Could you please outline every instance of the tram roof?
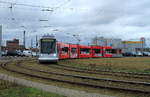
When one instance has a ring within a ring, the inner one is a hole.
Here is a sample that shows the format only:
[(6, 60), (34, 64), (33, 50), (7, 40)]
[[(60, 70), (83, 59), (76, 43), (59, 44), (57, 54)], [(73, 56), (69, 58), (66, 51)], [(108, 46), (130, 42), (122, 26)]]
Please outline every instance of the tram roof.
[(56, 39), (55, 36), (51, 35), (45, 35), (41, 38), (44, 39)]

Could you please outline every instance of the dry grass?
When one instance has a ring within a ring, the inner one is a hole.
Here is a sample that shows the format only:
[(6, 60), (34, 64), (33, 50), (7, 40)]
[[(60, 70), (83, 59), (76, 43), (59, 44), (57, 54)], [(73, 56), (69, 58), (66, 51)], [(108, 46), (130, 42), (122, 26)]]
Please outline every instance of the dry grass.
[(129, 57), (127, 58), (99, 58), (93, 59), (95, 58), (89, 59), (83, 59), (67, 60), (62, 60), (58, 63), (60, 64), (69, 65), (81, 68), (92, 69), (108, 70), (117, 71), (135, 72), (137, 72), (150, 73), (150, 57)]

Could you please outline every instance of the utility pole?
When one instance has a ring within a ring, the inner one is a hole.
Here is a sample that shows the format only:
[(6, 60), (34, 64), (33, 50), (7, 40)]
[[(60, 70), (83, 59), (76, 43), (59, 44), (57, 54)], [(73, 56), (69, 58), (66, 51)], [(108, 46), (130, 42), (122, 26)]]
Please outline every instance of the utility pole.
[(38, 45), (38, 38), (36, 34), (36, 49)]
[(105, 41), (105, 46), (109, 46), (108, 45), (107, 39), (103, 40)]
[(26, 41), (25, 37), (26, 31), (23, 32), (24, 36), (23, 34), (24, 39), (23, 37), (24, 41), (23, 39), (24, 50), (26, 47)]
[(2, 57), (2, 25), (0, 25), (0, 57)]
[(98, 37), (96, 35), (96, 47), (98, 44)]
[(33, 49), (33, 41), (31, 37), (31, 48), (30, 48), (32, 56), (33, 58), (33, 51), (32, 53)]
[(31, 50), (33, 47), (33, 40), (31, 38)]
[(38, 36), (36, 34), (36, 57), (37, 55), (37, 51), (38, 47), (37, 49), (38, 45)]
[(144, 53), (145, 43), (145, 38), (143, 37), (140, 39), (142, 43), (142, 55)]

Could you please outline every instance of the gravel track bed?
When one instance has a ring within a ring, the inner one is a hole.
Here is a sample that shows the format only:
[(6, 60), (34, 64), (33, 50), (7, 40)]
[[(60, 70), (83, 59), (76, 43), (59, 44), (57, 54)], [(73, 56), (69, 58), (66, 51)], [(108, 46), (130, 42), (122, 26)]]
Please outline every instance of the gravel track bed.
[[(25, 74), (29, 76), (38, 77), (50, 80), (61, 81), (73, 84), (77, 84), (89, 86), (98, 87), (102, 87), (116, 89), (121, 89), (128, 90), (137, 91), (141, 92), (141, 91), (145, 92), (150, 92), (149, 89), (150, 91), (150, 87), (149, 86), (141, 85), (140, 85), (136, 83), (135, 84), (133, 83), (126, 83), (126, 84), (122, 82), (121, 84), (121, 82), (119, 83), (117, 82), (116, 84), (116, 81), (112, 81), (108, 80), (102, 81), (98, 80), (98, 81), (90, 79), (82, 78), (82, 79), (80, 78), (68, 76), (65, 76), (53, 74), (44, 73), (36, 71), (33, 72), (32, 70), (28, 70), (23, 68), (16, 67), (11, 65), (7, 65), (7, 69), (20, 73)], [(127, 86), (129, 87), (124, 87)], [(32, 76), (31, 74), (32, 72)]]
[(69, 66), (62, 65), (58, 64), (60, 65), (53, 65), (48, 67), (55, 68), (62, 69), (70, 71), (83, 72), (88, 73), (99, 74), (108, 75), (117, 76), (121, 77), (119, 76), (125, 77), (134, 78), (138, 78), (142, 79), (142, 78), (150, 80), (150, 74), (141, 73), (137, 73), (123, 72), (117, 72), (109, 71), (95, 70), (91, 70), (78, 68)]
[[(78, 69), (69, 68), (65, 67), (61, 67), (60, 65), (56, 66), (58, 65), (42, 65), (35, 62), (36, 63), (32, 63), (32, 65), (27, 64), (23, 64), (21, 65), (20, 63), (21, 66), (36, 70), (47, 71), (55, 72), (60, 73), (64, 72), (62, 73), (65, 74), (71, 74), (85, 76), (90, 76), (96, 78), (100, 78), (111, 79), (130, 81), (134, 81), (145, 82), (150, 83), (150, 78), (147, 78), (150, 76), (146, 76), (146, 79), (145, 76), (140, 76), (140, 77), (136, 75), (130, 74), (129, 76), (127, 75), (118, 74), (114, 74), (107, 72), (92, 72), (92, 73), (89, 71), (83, 71), (83, 70), (81, 71)], [(35, 68), (36, 67), (38, 68)]]

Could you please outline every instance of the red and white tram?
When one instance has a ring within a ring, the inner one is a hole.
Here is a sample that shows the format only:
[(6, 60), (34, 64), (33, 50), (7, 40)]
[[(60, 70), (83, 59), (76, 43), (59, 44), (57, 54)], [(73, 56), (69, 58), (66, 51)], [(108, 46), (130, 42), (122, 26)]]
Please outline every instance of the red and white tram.
[(90, 46), (74, 44), (63, 43), (61, 42), (57, 42), (55, 38), (51, 36), (45, 36), (40, 39), (40, 52), (39, 59), (38, 57), (39, 62), (56, 62), (60, 59), (66, 59), (73, 58), (71, 59), (78, 58), (98, 58), (107, 57), (105, 58), (110, 57), (110, 58), (113, 57), (120, 57), (121, 53), (121, 50), (119, 49), (114, 49), (110, 46)]

